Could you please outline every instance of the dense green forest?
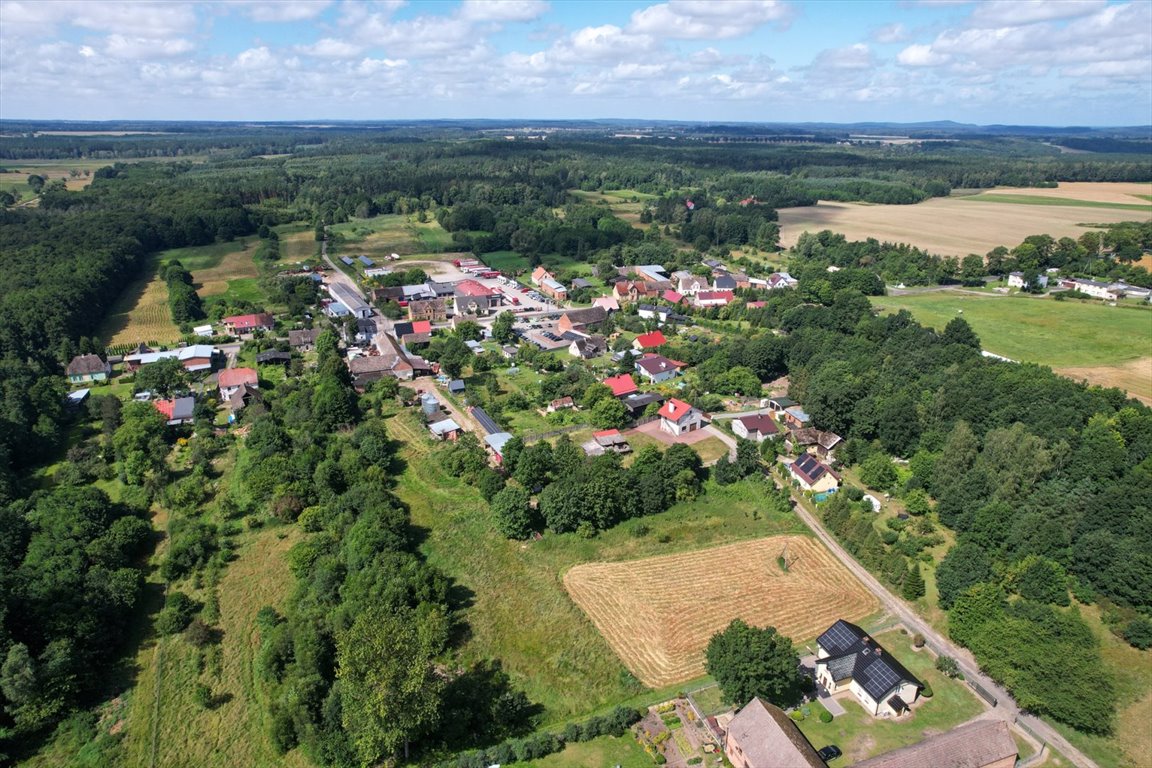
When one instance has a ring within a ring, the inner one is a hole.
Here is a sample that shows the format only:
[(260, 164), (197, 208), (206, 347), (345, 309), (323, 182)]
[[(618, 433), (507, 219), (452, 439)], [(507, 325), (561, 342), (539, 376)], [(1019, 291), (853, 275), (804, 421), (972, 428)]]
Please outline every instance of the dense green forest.
[[(189, 577), (216, 584), (244, 519), (296, 526), (306, 534), (289, 556), (295, 583), (286, 607), (260, 611), (258, 676), (273, 745), (281, 751), (299, 747), (318, 765), (368, 764), (404, 752), (424, 761), (501, 743), (501, 753), (466, 753), (459, 764), (553, 751), (563, 739), (530, 735), (541, 715), (493, 659), (444, 676), (430, 671), (449, 658), (466, 628), (451, 580), (424, 561), (392, 482), (403, 469), (380, 412), (386, 389), (356, 396), (333, 334), (321, 338), (317, 370), (277, 385), (250, 415), (243, 445), (216, 434), (203, 411), (181, 445), (153, 407), (100, 396), (79, 413), (65, 408), (63, 367), (76, 353), (104, 351), (94, 334), (123, 287), (157, 251), (260, 234), (259, 260), (274, 264), (280, 249), (271, 227), (297, 221), (313, 227), (392, 212), (437, 219), (460, 251), (516, 250), (534, 263), (551, 256), (604, 266), (657, 263), (676, 269), (739, 246), (778, 247), (777, 208), (830, 199), (911, 204), (959, 187), (1152, 178), (1146, 157), (1057, 155), (1030, 142), (980, 139), (894, 148), (613, 141), (575, 135), (530, 143), (412, 131), (281, 131), (266, 133), (223, 130), (177, 136), (4, 138), (0, 154), (11, 167), (29, 156), (110, 159), (82, 192), (49, 179), (34, 206), (0, 210), (0, 255), (8, 275), (0, 289), (0, 743), (24, 755), (59, 722), (107, 692), (107, 671), (123, 655), (132, 622), (160, 603), (144, 589), (145, 558), (157, 541), (146, 518), (153, 501), (178, 512), (159, 571), (170, 584)], [(1038, 366), (997, 363), (981, 357), (979, 339), (961, 319), (937, 334), (902, 314), (877, 318), (865, 297), (883, 293), (885, 280), (917, 284), (980, 281), (987, 274), (1055, 267), (1147, 285), (1147, 272), (1130, 265), (1150, 244), (1147, 224), (1113, 227), (1098, 241), (1035, 237), (974, 260), (941, 259), (918, 249), (821, 233), (801, 238), (789, 266), (801, 287), (767, 296), (744, 291), (734, 307), (693, 313), (711, 333), (673, 340), (664, 352), (694, 367), (682, 396), (707, 407), (785, 374), (817, 425), (845, 436), (841, 459), (918, 510), (908, 522), (880, 531), (848, 491), (821, 507), (826, 524), (863, 563), (913, 599), (924, 555), (944, 526), (958, 539), (939, 567), (940, 606), (950, 612), (949, 630), (1027, 707), (1094, 734), (1114, 728), (1109, 684), (1097, 649), (1070, 600), (1105, 606), (1115, 631), (1142, 648), (1152, 642), (1152, 412), (1119, 392), (1074, 383)], [(643, 449), (627, 469), (611, 457), (588, 460), (570, 441), (511, 446), (503, 475), (487, 468), (479, 444), (466, 439), (436, 456), (449, 471), (474, 483), (493, 507), (503, 535), (521, 539), (543, 529), (589, 535), (699, 494), (706, 473), (693, 451)], [(627, 417), (586, 368), (527, 351), (522, 361), (544, 370), (537, 403), (515, 394), (480, 399), (509, 412), (572, 395), (601, 426), (623, 426)], [(213, 609), (173, 589), (155, 620), (162, 633), (212, 624)], [(647, 194), (639, 229), (574, 193), (621, 189)], [(205, 311), (182, 264), (165, 268), (173, 318), (187, 323)], [(437, 339), (428, 354), (449, 369), (495, 364), (466, 350), (466, 329)], [(711, 475), (722, 484), (759, 470), (759, 456), (743, 443), (734, 464), (722, 459)], [(620, 732), (634, 714), (622, 711), (591, 720), (580, 734)], [(301, 317), (312, 292), (284, 282), (290, 313)], [(635, 314), (622, 314), (605, 328), (645, 329)], [(197, 161), (126, 163), (127, 158), (191, 156)], [(116, 502), (98, 485), (112, 477), (125, 487)], [(233, 481), (227, 494), (215, 494), (222, 465)], [(907, 460), (908, 473), (896, 476), (889, 457)], [(34, 470), (64, 460), (50, 480)], [(768, 270), (762, 262), (744, 261), (750, 275)], [(175, 443), (179, 471), (167, 460)]]

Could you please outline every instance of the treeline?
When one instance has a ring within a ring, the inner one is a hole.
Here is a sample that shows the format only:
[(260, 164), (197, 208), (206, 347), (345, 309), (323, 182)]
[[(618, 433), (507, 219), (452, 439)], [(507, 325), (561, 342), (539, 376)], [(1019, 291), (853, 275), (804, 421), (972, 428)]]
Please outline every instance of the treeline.
[(176, 259), (165, 264), (160, 273), (161, 278), (165, 281), (168, 292), (168, 301), (171, 315), (173, 322), (179, 325), (204, 318), (204, 313), (200, 298), (193, 286), (193, 279), (191, 273)]

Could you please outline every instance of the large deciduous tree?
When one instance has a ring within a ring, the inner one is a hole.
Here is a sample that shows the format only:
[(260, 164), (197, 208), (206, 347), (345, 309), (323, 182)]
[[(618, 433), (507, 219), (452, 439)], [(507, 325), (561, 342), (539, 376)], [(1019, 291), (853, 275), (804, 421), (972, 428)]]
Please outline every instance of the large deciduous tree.
[(799, 659), (789, 638), (778, 633), (774, 627), (755, 628), (736, 618), (725, 630), (711, 637), (706, 652), (706, 671), (718, 681), (725, 702), (742, 705), (755, 697), (780, 706), (786, 706), (796, 702), (802, 689), (802, 678), (799, 672)]

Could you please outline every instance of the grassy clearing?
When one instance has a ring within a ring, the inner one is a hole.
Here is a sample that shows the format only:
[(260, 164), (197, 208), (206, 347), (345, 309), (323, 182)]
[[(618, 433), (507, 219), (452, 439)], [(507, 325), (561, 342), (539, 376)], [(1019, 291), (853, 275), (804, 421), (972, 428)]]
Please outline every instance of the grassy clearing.
[(812, 705), (812, 714), (799, 724), (800, 729), (817, 749), (832, 743), (839, 746), (844, 753), (843, 764), (851, 764), (868, 757), (921, 741), (928, 736), (944, 732), (980, 714), (984, 707), (962, 682), (949, 680), (934, 669), (935, 657), (926, 651), (914, 652), (911, 647), (910, 637), (894, 630), (877, 635), (876, 640), (921, 680), (931, 685), (935, 696), (917, 703), (911, 717), (897, 720), (872, 718), (851, 695), (838, 699), (847, 712), (830, 723), (819, 722), (818, 715), (823, 708), (820, 704)]
[(604, 736), (585, 742), (570, 744), (562, 751), (541, 759), (525, 763), (514, 763), (513, 766), (534, 766), (538, 768), (588, 768), (592, 766), (619, 766), (619, 768), (652, 768), (652, 759), (630, 733), (619, 737)]
[(548, 710), (547, 721), (558, 722), (639, 696), (645, 690), (632, 678), (593, 625), (566, 595), (560, 579), (571, 566), (584, 562), (615, 561), (687, 551), (712, 545), (783, 533), (803, 533), (807, 529), (792, 515), (752, 519), (763, 492), (754, 480), (724, 487), (708, 486), (708, 496), (641, 521), (648, 531), (634, 536), (637, 524), (625, 524), (586, 541), (573, 534), (551, 535), (532, 543), (505, 540), (497, 533), (491, 515), (477, 491), (446, 475), (429, 455), (433, 446), (413, 413), (404, 413), (388, 420), (393, 437), (407, 442), (402, 454), (409, 466), (398, 480), (397, 494), (409, 505), (414, 524), (427, 532), (422, 548), (430, 563), (450, 574), (470, 595), (470, 605), (464, 613), (472, 633), (460, 652), (464, 660), (500, 658), (517, 685)]
[(509, 250), (486, 253), (480, 257), (481, 261), (494, 269), (510, 274), (514, 274), (529, 269), (529, 260), (518, 252)]
[(1049, 298), (981, 296), (954, 291), (936, 291), (915, 295), (874, 297), (873, 304), (887, 313), (907, 309), (920, 322), (941, 330), (953, 317), (962, 316), (979, 336), (985, 349), (1013, 359), (1053, 366), (1076, 366), (1113, 364), (1148, 356), (1152, 351), (1152, 315), (1149, 311), (1073, 301), (1057, 302)]
[(967, 201), (1046, 206), (1065, 206), (1095, 208), (1102, 208), (1137, 211), (1152, 215), (1152, 205), (1148, 205), (1133, 203), (1120, 203), (1072, 199), (1074, 198), (1052, 197), (1023, 194), (984, 193), (984, 194), (959, 198)]
[(172, 321), (169, 307), (167, 286), (157, 273), (161, 259), (161, 255), (151, 255), (142, 268), (140, 275), (123, 290), (102, 324), (98, 335), (105, 345), (150, 343), (167, 344), (179, 340), (181, 336), (179, 329)]
[(357, 256), (362, 254), (379, 261), (392, 253), (407, 256), (424, 252), (439, 252), (451, 247), (453, 238), (434, 219), (423, 223), (417, 221), (415, 217), (398, 214), (388, 214), (366, 219), (356, 219), (330, 226), (329, 231), (340, 236), (343, 241), (330, 248), (330, 255), (334, 258), (342, 255)]
[(161, 256), (165, 261), (178, 260), (193, 274), (194, 287), (202, 297), (225, 295), (231, 299), (243, 299), (259, 303), (264, 297), (258, 285), (258, 270), (253, 258), (253, 248), (244, 238), (237, 240), (204, 246), (175, 249), (163, 252)]

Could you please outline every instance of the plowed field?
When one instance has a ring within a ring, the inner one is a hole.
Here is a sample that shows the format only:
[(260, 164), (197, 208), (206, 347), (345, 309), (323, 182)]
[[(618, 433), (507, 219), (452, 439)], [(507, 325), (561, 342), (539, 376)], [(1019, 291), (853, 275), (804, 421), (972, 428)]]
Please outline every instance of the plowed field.
[[(627, 562), (579, 564), (568, 571), (562, 581), (575, 602), (583, 609), (632, 673), (649, 687), (663, 687), (704, 674), (704, 651), (711, 637), (737, 617), (754, 626), (771, 626), (798, 642), (813, 638), (839, 618), (857, 620), (877, 610), (878, 602), (819, 542), (805, 536), (778, 536), (697, 551)], [(789, 568), (783, 572), (776, 560), (786, 552)]]

